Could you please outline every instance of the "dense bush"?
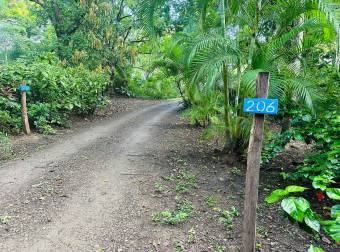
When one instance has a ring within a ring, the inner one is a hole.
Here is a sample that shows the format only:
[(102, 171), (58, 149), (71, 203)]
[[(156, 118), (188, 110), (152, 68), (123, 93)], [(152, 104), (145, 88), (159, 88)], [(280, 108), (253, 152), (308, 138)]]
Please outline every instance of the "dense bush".
[[(299, 184), (303, 183), (309, 187), (290, 186), (284, 190), (280, 189), (274, 191), (267, 199), (267, 203), (272, 203), (282, 200), (281, 205), (290, 218), (298, 222), (303, 223), (316, 232), (320, 232), (321, 228), (331, 237), (336, 241), (340, 242), (340, 205), (336, 203), (340, 200), (339, 178), (340, 178), (339, 162), (340, 156), (340, 118), (335, 111), (330, 110), (317, 117), (313, 117), (310, 115), (305, 115), (295, 119), (292, 124), (293, 128), (289, 132), (289, 134), (284, 134), (277, 138), (276, 142), (285, 143), (291, 137), (311, 143), (314, 143), (313, 151), (304, 159), (304, 164), (298, 167), (297, 171), (289, 173), (282, 173), (283, 177), (290, 180), (290, 182)], [(304, 191), (308, 189), (313, 189), (318, 202), (311, 205), (305, 198), (301, 197), (290, 196), (290, 193), (296, 193)], [(316, 205), (320, 205), (325, 211), (317, 212), (312, 209)], [(332, 219), (324, 220), (322, 216), (328, 216)], [(264, 150), (270, 150), (270, 145)]]
[(92, 114), (99, 105), (104, 104), (105, 100), (104, 91), (109, 83), (107, 74), (101, 69), (90, 71), (82, 67), (64, 67), (53, 54), (48, 54), (43, 57), (31, 61), (23, 60), (19, 60), (1, 67), (0, 76), (0, 116), (1, 120), (0, 129), (6, 131), (15, 132), (19, 131), (21, 127), (20, 112), (20, 93), (18, 89), (22, 81), (26, 81), (31, 87), (31, 91), (27, 95), (28, 108), (31, 124), (35, 126), (38, 131), (45, 133), (53, 133), (53, 129), (48, 125), (65, 125), (70, 112), (80, 115)]

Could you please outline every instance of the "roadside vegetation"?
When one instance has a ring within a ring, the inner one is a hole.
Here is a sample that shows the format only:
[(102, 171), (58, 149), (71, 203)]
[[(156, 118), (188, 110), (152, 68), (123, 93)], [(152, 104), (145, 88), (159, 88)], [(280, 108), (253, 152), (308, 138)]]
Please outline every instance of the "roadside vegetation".
[[(253, 117), (243, 112), (243, 98), (255, 96), (255, 79), (259, 72), (270, 72), (269, 98), (279, 98), (279, 116), (267, 119), (265, 144), (262, 157), (263, 168), (271, 163), (274, 158), (284, 152), (288, 144), (298, 141), (308, 146), (301, 154), (305, 160), (291, 168), (278, 170), (277, 174), (287, 186), (268, 192), (267, 204), (280, 203), (286, 217), (314, 235), (325, 235), (335, 243), (340, 243), (340, 172), (339, 168), (340, 138), (339, 92), (340, 88), (340, 0), (294, 0), (280, 1), (258, 0), (237, 1), (231, 0), (154, 0), (132, 1), (84, 0), (78, 1), (24, 0), (20, 1), (0, 0), (0, 159), (10, 154), (10, 136), (21, 134), (22, 128), (19, 86), (25, 81), (32, 89), (28, 93), (28, 112), (30, 123), (36, 133), (56, 134), (56, 127), (70, 127), (71, 115), (87, 116), (108, 105), (112, 96), (121, 96), (157, 99), (181, 98), (185, 109), (181, 115), (193, 125), (203, 128), (202, 140), (213, 141), (220, 152), (236, 156), (240, 163), (246, 152)], [(198, 187), (199, 177), (184, 169), (167, 180), (176, 181), (175, 192), (181, 196), (174, 209), (165, 209), (151, 216), (154, 222), (163, 225), (175, 225), (183, 222), (195, 215), (195, 204), (182, 196)], [(216, 221), (232, 233), (234, 218), (240, 215), (236, 208), (218, 209), (218, 199), (212, 195), (205, 199), (207, 206), (216, 211)], [(160, 181), (154, 183), (156, 193), (162, 193), (165, 189)], [(188, 241), (194, 241), (195, 229), (188, 234)], [(308, 251), (323, 251), (312, 246)], [(237, 168), (233, 172), (240, 175), (241, 170)], [(183, 248), (177, 243), (178, 252)]]

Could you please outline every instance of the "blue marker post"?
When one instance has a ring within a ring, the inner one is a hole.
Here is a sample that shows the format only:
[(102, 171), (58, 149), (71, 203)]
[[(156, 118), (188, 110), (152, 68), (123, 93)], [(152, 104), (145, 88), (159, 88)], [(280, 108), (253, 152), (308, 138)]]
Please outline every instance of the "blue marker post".
[(23, 81), (21, 87), (20, 85), (19, 89), (21, 92), (21, 101), (22, 109), (21, 107), (23, 125), (23, 129), (25, 134), (28, 135), (31, 133), (28, 117), (27, 111), (26, 96), (27, 91), (31, 90), (30, 89), (30, 87), (26, 85), (26, 83), (27, 82)]
[(278, 112), (278, 99), (267, 99), (269, 83), (269, 73), (265, 72), (260, 72), (257, 77), (256, 82), (256, 94), (257, 98), (246, 98), (244, 101), (243, 111), (246, 113), (254, 113), (254, 118), (249, 143), (247, 161), (247, 168), (245, 190), (244, 215), (243, 224), (241, 252), (251, 252), (255, 251), (256, 231), (256, 213), (258, 197), (258, 192), (259, 178), (261, 154), (263, 139), (263, 132), (265, 115), (276, 115)]

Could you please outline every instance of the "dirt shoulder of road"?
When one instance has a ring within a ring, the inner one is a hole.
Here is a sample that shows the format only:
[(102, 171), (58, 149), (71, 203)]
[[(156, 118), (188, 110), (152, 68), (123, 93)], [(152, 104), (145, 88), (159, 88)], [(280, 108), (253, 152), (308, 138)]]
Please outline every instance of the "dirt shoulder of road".
[[(181, 119), (178, 115), (163, 124), (163, 140), (156, 155), (157, 156), (154, 176), (140, 182), (140, 189), (146, 197), (145, 207), (149, 213), (148, 225), (153, 225), (158, 232), (154, 234), (153, 251), (208, 251), (219, 252), (226, 251), (231, 252), (240, 250), (243, 203), (244, 197), (244, 185), (246, 169), (245, 163), (235, 161), (235, 157), (218, 154), (214, 150), (214, 143), (201, 140), (202, 129), (190, 126), (187, 120)], [(326, 251), (336, 251), (336, 246), (325, 236), (315, 236), (302, 230), (297, 223), (291, 223), (280, 208), (279, 204), (269, 205), (264, 202), (265, 197), (275, 189), (285, 187), (285, 182), (280, 179), (278, 174), (281, 170), (293, 165), (300, 158), (294, 152), (281, 155), (278, 162), (273, 163), (273, 167), (268, 167), (261, 172), (257, 224), (257, 251), (297, 252), (305, 252), (311, 244), (322, 247)]]

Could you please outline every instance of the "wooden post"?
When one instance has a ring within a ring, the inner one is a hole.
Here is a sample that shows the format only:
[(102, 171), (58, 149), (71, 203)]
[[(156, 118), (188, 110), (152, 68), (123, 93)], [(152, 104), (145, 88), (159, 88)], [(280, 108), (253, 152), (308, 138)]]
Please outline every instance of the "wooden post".
[[(22, 114), (23, 128), (25, 134), (28, 135), (31, 133), (30, 128), (27, 112), (26, 97), (26, 92), (25, 90), (21, 90), (21, 106), (22, 104), (21, 110)], [(26, 86), (26, 82), (24, 82), (23, 81), (22, 86)]]
[[(243, 224), (242, 241), (242, 245), (241, 252), (255, 252), (256, 232), (256, 212), (258, 196), (258, 192), (259, 178), (261, 154), (263, 139), (264, 118), (264, 114), (255, 114), (252, 128), (249, 142), (247, 162), (247, 167), (245, 191), (244, 215)], [(268, 89), (269, 73), (265, 72), (260, 72), (257, 77), (256, 84), (256, 94), (257, 98), (267, 98), (268, 94)]]

